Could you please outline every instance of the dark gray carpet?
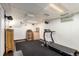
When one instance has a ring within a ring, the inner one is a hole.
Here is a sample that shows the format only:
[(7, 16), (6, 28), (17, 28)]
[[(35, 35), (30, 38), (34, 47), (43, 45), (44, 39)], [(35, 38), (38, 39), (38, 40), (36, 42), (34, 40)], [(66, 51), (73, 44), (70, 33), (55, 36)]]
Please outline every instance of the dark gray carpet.
[(15, 42), (16, 46), (16, 50), (19, 51), (17, 50), (22, 50), (23, 55), (26, 56), (60, 56), (62, 55), (54, 51), (49, 49), (50, 48), (44, 47), (41, 46), (42, 42), (38, 41), (25, 41), (23, 42)]

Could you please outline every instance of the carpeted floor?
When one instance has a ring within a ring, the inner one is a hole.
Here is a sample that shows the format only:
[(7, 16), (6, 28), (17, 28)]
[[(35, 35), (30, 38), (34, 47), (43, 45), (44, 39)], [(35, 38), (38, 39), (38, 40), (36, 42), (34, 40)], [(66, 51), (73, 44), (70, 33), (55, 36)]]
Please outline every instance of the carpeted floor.
[(49, 49), (50, 48), (44, 47), (41, 46), (42, 42), (38, 41), (25, 41), (21, 42), (15, 42), (17, 52), (18, 50), (22, 50), (23, 56), (60, 56), (62, 55), (54, 51)]

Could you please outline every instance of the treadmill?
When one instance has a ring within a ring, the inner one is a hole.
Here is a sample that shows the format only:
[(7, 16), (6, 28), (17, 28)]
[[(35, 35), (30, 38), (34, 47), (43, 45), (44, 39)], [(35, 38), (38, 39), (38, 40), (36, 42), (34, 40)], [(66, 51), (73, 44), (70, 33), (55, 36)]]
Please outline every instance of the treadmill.
[[(44, 29), (44, 35), (43, 33), (44, 41), (44, 46), (48, 47), (53, 50), (63, 55), (64, 56), (79, 56), (79, 51), (76, 50), (62, 45), (55, 43), (53, 37), (52, 36), (55, 31), (51, 31), (50, 29)], [(50, 33), (50, 35), (51, 41), (46, 40), (46, 36), (47, 38), (46, 34), (49, 33)]]

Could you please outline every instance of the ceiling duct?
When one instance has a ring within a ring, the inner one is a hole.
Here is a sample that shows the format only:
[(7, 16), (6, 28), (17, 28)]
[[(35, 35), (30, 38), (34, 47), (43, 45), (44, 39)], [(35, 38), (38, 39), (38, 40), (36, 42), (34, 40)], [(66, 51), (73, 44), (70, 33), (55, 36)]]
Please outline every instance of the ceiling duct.
[(73, 14), (66, 13), (66, 14), (61, 15), (61, 19), (60, 17), (61, 21), (62, 22), (72, 21), (73, 19), (72, 18)]

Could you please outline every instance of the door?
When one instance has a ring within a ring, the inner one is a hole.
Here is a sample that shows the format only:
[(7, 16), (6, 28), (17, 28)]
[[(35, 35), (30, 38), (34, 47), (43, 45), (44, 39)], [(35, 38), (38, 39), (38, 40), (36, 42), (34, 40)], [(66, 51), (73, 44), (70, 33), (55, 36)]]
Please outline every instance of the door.
[(14, 34), (12, 29), (7, 29), (6, 32), (6, 53), (8, 53), (10, 51), (14, 51)]

